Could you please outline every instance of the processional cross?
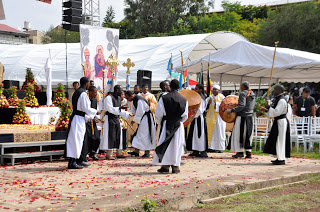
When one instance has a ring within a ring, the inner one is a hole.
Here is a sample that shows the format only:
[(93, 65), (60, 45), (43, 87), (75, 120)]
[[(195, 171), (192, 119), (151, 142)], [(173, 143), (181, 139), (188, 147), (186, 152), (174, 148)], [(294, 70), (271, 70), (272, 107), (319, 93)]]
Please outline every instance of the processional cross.
[(108, 57), (107, 61), (107, 65), (110, 66), (111, 70), (110, 69), (112, 75), (113, 74), (115, 73), (115, 67), (119, 65), (119, 61), (115, 53), (113, 53)]
[(127, 68), (127, 70), (126, 74), (129, 75), (130, 73), (130, 68), (135, 66), (135, 63), (131, 62), (131, 60), (132, 59), (128, 58), (126, 63), (125, 61), (122, 65)]

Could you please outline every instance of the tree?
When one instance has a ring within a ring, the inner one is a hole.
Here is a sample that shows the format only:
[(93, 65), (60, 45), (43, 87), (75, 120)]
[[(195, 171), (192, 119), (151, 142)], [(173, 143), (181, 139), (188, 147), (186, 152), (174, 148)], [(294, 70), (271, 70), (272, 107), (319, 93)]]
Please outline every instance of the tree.
[(106, 14), (106, 15), (102, 24), (103, 25), (111, 23), (113, 23), (115, 18), (115, 12), (112, 6), (111, 6), (109, 7), (108, 8)]
[[(52, 25), (49, 29), (42, 38), (42, 42), (43, 44), (54, 43), (65, 43), (65, 34), (66, 30), (62, 29), (61, 25), (54, 28)], [(67, 37), (66, 42), (69, 43), (79, 43), (80, 41), (80, 34), (79, 32), (67, 31)]]
[(148, 34), (165, 33), (169, 33), (171, 29), (175, 28), (179, 25), (178, 20), (184, 20), (185, 17), (189, 15), (198, 15), (207, 12), (212, 2), (213, 1), (199, 0), (169, 0), (165, 1), (147, 0), (125, 0), (126, 7), (125, 10), (125, 16), (128, 21), (133, 25), (134, 33), (135, 37), (139, 37), (148, 36)]
[(289, 5), (278, 9), (270, 13), (269, 17), (261, 26), (258, 32), (258, 42), (263, 45), (274, 46), (274, 41), (280, 41), (279, 46), (312, 52), (316, 53), (320, 53), (320, 3), (312, 2), (306, 2), (308, 3), (296, 4)]

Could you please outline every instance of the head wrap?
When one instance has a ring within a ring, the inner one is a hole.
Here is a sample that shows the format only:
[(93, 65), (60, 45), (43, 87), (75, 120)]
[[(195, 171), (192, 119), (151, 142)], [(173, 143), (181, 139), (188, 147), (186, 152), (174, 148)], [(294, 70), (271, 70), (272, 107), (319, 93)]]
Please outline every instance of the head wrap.
[(216, 84), (213, 84), (212, 89), (215, 89), (213, 88), (220, 90), (220, 86)]

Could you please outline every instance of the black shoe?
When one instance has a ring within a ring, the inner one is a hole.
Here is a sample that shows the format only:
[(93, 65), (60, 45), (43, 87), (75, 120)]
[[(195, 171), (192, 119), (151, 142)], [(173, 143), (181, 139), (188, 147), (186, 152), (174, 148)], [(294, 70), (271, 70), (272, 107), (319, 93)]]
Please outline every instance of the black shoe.
[(246, 151), (246, 159), (252, 159), (252, 153), (248, 151)]
[(278, 159), (274, 160), (271, 160), (272, 163), (277, 162), (278, 162)]
[(77, 164), (75, 159), (71, 158), (69, 160), (68, 169), (83, 169), (84, 167), (80, 165)]
[(200, 153), (198, 157), (205, 158), (209, 157), (208, 156), (206, 151), (204, 151)]
[(244, 156), (243, 152), (239, 152), (234, 155), (231, 156), (234, 158), (243, 158)]
[(180, 171), (179, 167), (172, 167), (172, 172), (173, 174), (177, 174), (181, 172)]
[(212, 153), (217, 152), (215, 150), (209, 149), (208, 148), (207, 152)]
[(274, 165), (285, 165), (285, 160), (279, 160), (272, 163)]
[(198, 157), (199, 156), (199, 152), (198, 151), (194, 151), (190, 154), (189, 155), (189, 156), (194, 157)]
[(169, 173), (169, 169), (162, 167), (161, 168), (157, 170), (157, 172), (162, 173)]
[(216, 150), (216, 153), (223, 153), (225, 151), (221, 150)]
[(78, 165), (85, 167), (87, 167), (91, 165), (91, 164), (83, 161), (81, 162), (79, 162)]
[(150, 158), (150, 154), (145, 154), (141, 157), (144, 158)]
[(99, 158), (94, 154), (90, 154), (89, 157), (96, 161), (99, 160), (101, 159)]
[(139, 157), (139, 153), (135, 152), (129, 152), (127, 153), (133, 156), (138, 157)]

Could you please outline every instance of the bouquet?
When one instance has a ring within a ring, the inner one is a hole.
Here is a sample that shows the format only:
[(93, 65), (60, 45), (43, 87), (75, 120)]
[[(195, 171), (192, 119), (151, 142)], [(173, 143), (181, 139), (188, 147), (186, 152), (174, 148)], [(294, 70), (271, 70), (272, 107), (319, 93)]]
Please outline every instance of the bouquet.
[(58, 131), (66, 131), (68, 128), (69, 123), (71, 114), (72, 112), (72, 106), (70, 102), (66, 99), (64, 99), (61, 104), (60, 107), (60, 116), (55, 126), (55, 130)]
[(24, 100), (20, 100), (22, 101), (19, 101), (17, 111), (13, 117), (13, 124), (31, 124), (31, 121), (29, 116), (26, 112), (25, 105), (26, 107), (26, 102)]
[(9, 105), (12, 106), (18, 106), (19, 102), (19, 100), (17, 96), (17, 87), (15, 86), (11, 86), (9, 90), (10, 96), (8, 99)]
[(32, 84), (28, 84), (26, 87), (26, 97), (24, 99), (26, 103), (26, 106), (33, 107), (39, 107), (39, 104), (37, 99), (34, 95), (34, 88)]
[(57, 92), (56, 92), (54, 97), (53, 104), (58, 107), (60, 107), (62, 103), (66, 100), (65, 95), (64, 89), (62, 84), (60, 82), (58, 85)]
[(6, 98), (3, 94), (3, 83), (0, 83), (0, 108), (8, 108), (9, 106), (9, 104)]

